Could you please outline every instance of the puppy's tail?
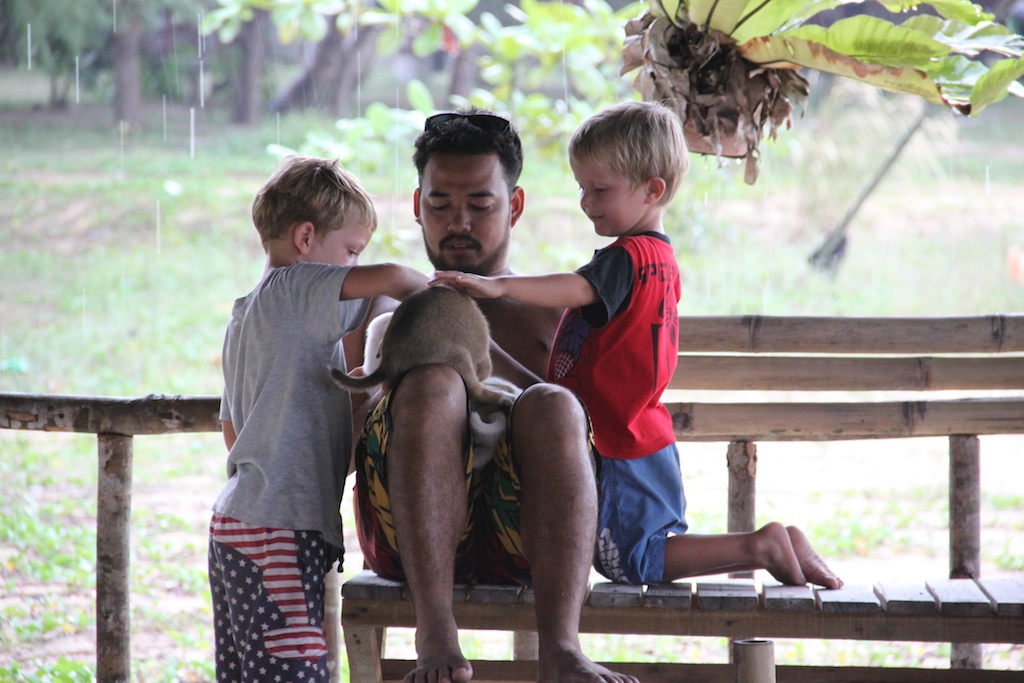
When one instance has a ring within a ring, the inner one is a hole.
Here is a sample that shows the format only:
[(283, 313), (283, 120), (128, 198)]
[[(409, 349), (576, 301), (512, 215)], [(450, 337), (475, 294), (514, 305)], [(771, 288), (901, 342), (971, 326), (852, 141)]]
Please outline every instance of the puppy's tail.
[(334, 380), (342, 387), (353, 390), (368, 390), (376, 387), (384, 382), (386, 378), (385, 374), (378, 369), (369, 375), (363, 376), (353, 376), (335, 367), (330, 367), (330, 373)]

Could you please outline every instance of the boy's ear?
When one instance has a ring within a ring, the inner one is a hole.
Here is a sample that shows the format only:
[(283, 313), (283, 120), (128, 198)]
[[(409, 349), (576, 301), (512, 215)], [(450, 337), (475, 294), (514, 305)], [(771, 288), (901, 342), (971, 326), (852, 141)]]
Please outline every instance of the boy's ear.
[(301, 255), (307, 255), (312, 247), (313, 242), (315, 235), (315, 227), (310, 221), (305, 221), (294, 226), (292, 230), (292, 240), (295, 247)]
[(648, 179), (646, 183), (646, 197), (648, 201), (655, 202), (659, 202), (667, 189), (667, 185), (664, 179), (659, 176), (655, 176)]
[(415, 221), (419, 224), (421, 222), (420, 209), (420, 188), (417, 187), (414, 192), (413, 199), (413, 209)]

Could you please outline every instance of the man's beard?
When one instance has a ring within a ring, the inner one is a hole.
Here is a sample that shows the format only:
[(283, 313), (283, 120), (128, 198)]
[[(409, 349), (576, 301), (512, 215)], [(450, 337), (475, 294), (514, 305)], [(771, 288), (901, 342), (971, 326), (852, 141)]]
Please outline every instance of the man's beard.
[(447, 259), (443, 246), (448, 239), (470, 239), (474, 245), (473, 249), (478, 258), (483, 255), (478, 241), (472, 237), (462, 236), (457, 237), (451, 236), (444, 238), (439, 245), (439, 251), (433, 251), (424, 235), (424, 245), (429, 261), (436, 270), (457, 270), (477, 275), (488, 276), (506, 269), (511, 234), (508, 230), (503, 241), (490, 256), (469, 262), (451, 260)]

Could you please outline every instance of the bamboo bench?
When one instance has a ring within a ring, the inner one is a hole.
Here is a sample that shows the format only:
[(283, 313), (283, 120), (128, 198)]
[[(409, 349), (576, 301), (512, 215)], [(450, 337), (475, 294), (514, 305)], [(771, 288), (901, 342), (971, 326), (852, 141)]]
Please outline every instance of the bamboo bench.
[[(1024, 434), (1024, 315), (933, 318), (681, 317), (679, 365), (666, 396), (679, 441), (725, 442), (729, 473), (728, 530), (753, 530), (757, 442), (948, 437), (950, 458), (950, 578), (913, 581), (882, 577), (876, 582), (833, 590), (755, 584), (750, 578), (702, 579), (642, 587), (598, 583), (591, 588), (581, 616), (580, 633), (777, 638), (838, 639), (953, 643), (950, 669), (919, 668), (779, 666), (777, 680), (1021, 681), (1021, 672), (984, 669), (980, 643), (1024, 643), (1024, 578), (987, 580), (980, 577), (980, 435)], [(413, 627), (416, 619), (405, 586), (364, 572), (346, 582), (341, 589), (342, 624), (353, 683), (399, 680), (415, 663), (385, 658), (383, 648), (387, 627)], [(513, 586), (457, 586), (453, 598), (459, 628), (508, 631), (526, 635), (536, 628), (531, 591)], [(733, 681), (732, 665), (616, 662), (608, 666), (648, 681)], [(475, 680), (536, 680), (535, 654), (517, 644), (515, 658), (507, 661), (474, 661)], [(745, 392), (812, 392), (812, 401), (746, 400)], [(715, 402), (677, 401), (678, 391), (714, 392)], [(913, 392), (913, 400), (875, 400), (877, 392)], [(936, 391), (957, 392), (954, 398), (928, 396)], [(833, 401), (826, 392), (843, 392)]]

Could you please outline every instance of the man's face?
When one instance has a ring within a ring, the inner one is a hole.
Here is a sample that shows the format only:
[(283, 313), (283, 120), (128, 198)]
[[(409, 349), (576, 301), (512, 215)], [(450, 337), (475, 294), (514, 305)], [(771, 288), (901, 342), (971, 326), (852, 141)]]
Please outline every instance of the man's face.
[(484, 275), (494, 275), (508, 270), (508, 252), (511, 230), (518, 220), (523, 208), (523, 190), (517, 186), (510, 195), (498, 155), (435, 155), (428, 162), (422, 175), (420, 188), (415, 192), (415, 214), (422, 227), (427, 256), (437, 270), (458, 270)]

